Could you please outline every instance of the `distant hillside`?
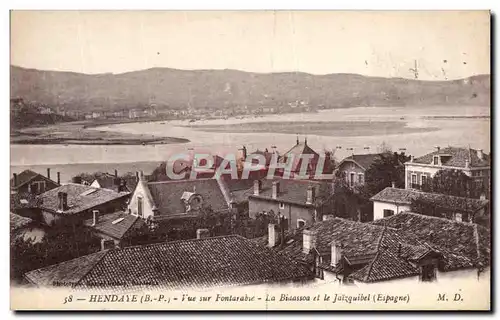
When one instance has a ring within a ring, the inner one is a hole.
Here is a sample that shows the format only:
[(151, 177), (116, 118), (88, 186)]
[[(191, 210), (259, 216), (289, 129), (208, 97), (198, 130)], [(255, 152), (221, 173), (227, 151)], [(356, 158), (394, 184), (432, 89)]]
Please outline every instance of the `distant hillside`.
[(19, 97), (53, 106), (63, 106), (68, 110), (98, 111), (120, 109), (128, 109), (155, 103), (159, 109), (168, 107), (177, 109), (194, 108), (213, 108), (218, 109), (246, 105), (250, 109), (262, 106), (284, 106), (291, 102), (306, 101), (312, 106), (319, 106), (323, 108), (334, 108), (358, 106), (407, 106), (463, 105), (486, 106), (490, 105), (490, 75), (481, 75), (461, 80), (447, 81), (420, 81), (397, 78), (368, 77), (352, 74), (313, 75), (305, 73), (281, 73), (263, 74), (229, 70), (198, 70), (192, 71), (163, 68), (157, 68), (120, 74), (107, 74), (91, 75), (68, 72), (42, 71), (11, 66), (11, 97)]

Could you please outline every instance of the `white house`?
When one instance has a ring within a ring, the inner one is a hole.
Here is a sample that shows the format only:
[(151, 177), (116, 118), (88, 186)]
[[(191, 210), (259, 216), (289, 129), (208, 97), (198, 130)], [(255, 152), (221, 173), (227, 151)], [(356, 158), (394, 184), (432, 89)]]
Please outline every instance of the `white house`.
[(484, 199), (476, 199), (452, 196), (443, 194), (423, 192), (415, 189), (402, 189), (391, 187), (387, 187), (370, 199), (373, 203), (374, 220), (385, 218), (402, 212), (411, 211), (412, 201), (420, 200), (431, 205), (442, 215), (447, 217), (452, 220), (474, 222), (488, 214), (488, 209), (489, 201)]
[(436, 147), (435, 151), (417, 158), (412, 157), (410, 161), (405, 164), (405, 188), (421, 189), (423, 185), (430, 183), (430, 179), (439, 171), (445, 169), (451, 169), (460, 170), (474, 179), (478, 187), (488, 187), (490, 182), (490, 176), (491, 172), (490, 163), (490, 157), (481, 150), (477, 150), (469, 148), (448, 147), (444, 148)]

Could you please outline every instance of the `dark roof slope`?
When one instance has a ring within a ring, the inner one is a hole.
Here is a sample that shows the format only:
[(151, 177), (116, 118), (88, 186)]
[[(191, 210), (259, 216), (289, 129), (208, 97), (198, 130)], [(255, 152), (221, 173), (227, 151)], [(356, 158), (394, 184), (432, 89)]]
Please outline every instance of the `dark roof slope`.
[(136, 216), (119, 211), (114, 213), (101, 215), (98, 217), (98, 221), (96, 225), (92, 227), (93, 219), (89, 219), (84, 222), (84, 225), (104, 234), (117, 239), (122, 239), (131, 228), (135, 225), (144, 223), (143, 220)]
[(122, 192), (133, 192), (137, 184), (137, 176), (116, 177), (113, 175), (106, 173), (101, 175), (95, 179), (99, 183), (100, 187), (112, 190), (118, 193), (120, 183), (123, 182), (125, 183), (125, 190)]
[[(331, 242), (335, 241), (341, 244), (344, 258), (352, 265), (365, 265), (350, 275), (351, 278), (364, 282), (373, 282), (413, 276), (419, 274), (419, 270), (411, 263), (429, 254), (442, 256), (440, 270), (447, 271), (485, 266), (489, 265), (490, 245), (489, 234), (486, 228), (477, 225), (451, 221), (446, 219), (428, 217), (410, 213), (400, 213), (389, 218), (378, 220), (372, 223), (363, 223), (337, 218), (316, 223), (307, 229), (316, 232), (316, 250), (323, 258), (323, 263), (318, 267), (330, 270), (334, 267), (330, 266), (331, 252)], [(274, 250), (281, 252), (299, 261), (313, 263), (313, 255), (303, 253), (303, 241), (302, 232), (286, 232), (285, 246), (276, 246)], [(267, 236), (252, 240), (259, 245), (267, 245)]]
[(194, 180), (179, 180), (156, 182), (151, 182), (147, 184), (154, 202), (158, 209), (161, 215), (185, 213), (185, 208), (181, 200), (181, 198), (184, 192), (195, 192), (201, 195), (205, 206), (210, 206), (215, 211), (223, 211), (229, 209), (228, 205), (221, 190), (219, 185), (215, 179), (198, 179)]
[(11, 233), (28, 225), (33, 222), (33, 220), (29, 218), (18, 215), (11, 212), (10, 215), (10, 231)]
[(34, 178), (39, 177), (46, 181), (49, 181), (56, 185), (58, 184), (54, 181), (38, 173), (31, 170), (27, 169), (18, 174), (17, 175), (17, 181), (16, 185), (13, 178), (10, 179), (10, 184), (11, 188), (16, 189), (33, 180)]
[[(331, 196), (331, 186), (326, 182), (306, 180), (276, 178), (273, 180), (263, 179), (261, 190), (258, 196), (253, 195), (253, 190), (249, 189), (246, 194), (247, 195), (252, 198), (257, 198), (283, 202), (294, 204), (302, 205), (306, 206), (307, 194), (307, 190), (310, 185), (314, 188), (315, 198), (314, 205), (319, 205)], [(279, 192), (276, 199), (272, 199), (272, 185), (273, 181), (279, 182)]]
[(448, 148), (443, 148), (414, 159), (413, 162), (415, 163), (428, 164), (432, 164), (434, 155), (449, 155), (442, 158), (442, 164), (445, 166), (465, 168), (466, 164), (466, 160), (469, 161), (469, 167), (489, 167), (491, 161), (489, 156), (485, 154), (484, 155), (483, 159), (480, 159), (477, 154), (477, 150), (469, 148), (447, 147)]
[(423, 192), (418, 190), (410, 189), (403, 189), (388, 187), (377, 194), (373, 196), (370, 200), (401, 204), (411, 204), (412, 200), (422, 199), (435, 204), (440, 207), (452, 210), (457, 210), (469, 212), (474, 212), (488, 205), (489, 201), (487, 200), (459, 197), (436, 193)]
[(381, 154), (361, 154), (357, 155), (352, 155), (343, 159), (339, 165), (339, 166), (346, 161), (351, 162), (353, 161), (363, 168), (365, 170), (366, 170), (371, 167), (371, 166), (376, 160), (381, 158)]
[(68, 209), (62, 213), (64, 214), (73, 214), (78, 213), (117, 199), (126, 197), (130, 194), (118, 193), (108, 189), (89, 187), (91, 186), (70, 183), (48, 191), (38, 196), (39, 207), (43, 209), (55, 212), (59, 211), (58, 204), (59, 204), (58, 193), (63, 192), (67, 193)]
[(455, 269), (468, 266), (479, 263), (485, 266), (490, 264), (490, 237), (489, 230), (477, 224), (454, 221), (447, 219), (422, 215), (409, 212), (405, 212), (387, 218), (376, 220), (371, 224), (382, 226), (395, 227), (407, 234), (411, 234), (444, 254), (445, 262), (445, 269)]
[(15, 192), (17, 193), (11, 193), (10, 198), (10, 202), (11, 210), (33, 208), (37, 207), (37, 203), (36, 197), (34, 194), (30, 193), (21, 193)]
[[(182, 289), (231, 286), (236, 285), (246, 285), (297, 279), (311, 278), (311, 273), (305, 266), (267, 248), (258, 246), (251, 241), (239, 236), (223, 236), (211, 238), (178, 241), (110, 250), (72, 260), (64, 263), (33, 271), (27, 273), (26, 277), (36, 284), (49, 285), (62, 280), (77, 287), (96, 288), (103, 288), (110, 287), (127, 288), (137, 286), (144, 286), (150, 288)], [(78, 266), (79, 270), (86, 271), (74, 273), (68, 265)]]

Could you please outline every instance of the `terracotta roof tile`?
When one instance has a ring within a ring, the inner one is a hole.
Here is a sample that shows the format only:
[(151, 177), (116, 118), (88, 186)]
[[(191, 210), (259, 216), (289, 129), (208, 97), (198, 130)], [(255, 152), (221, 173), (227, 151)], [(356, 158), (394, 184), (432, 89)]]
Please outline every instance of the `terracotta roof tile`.
[[(29, 272), (26, 277), (36, 284), (49, 285), (57, 281), (64, 281), (74, 283), (76, 287), (97, 288), (128, 288), (132, 286), (146, 286), (150, 289), (156, 287), (171, 289), (218, 287), (276, 282), (297, 279), (311, 278), (312, 274), (306, 267), (281, 254), (277, 254), (270, 249), (257, 246), (251, 241), (239, 236), (225, 236), (212, 238), (178, 241), (109, 250), (98, 257), (94, 254), (42, 269)], [(75, 274), (70, 266), (79, 266)]]
[(56, 212), (59, 210), (58, 205), (59, 204), (58, 193), (63, 192), (67, 193), (68, 209), (62, 213), (64, 214), (75, 214), (92, 208), (105, 203), (122, 198), (128, 197), (130, 194), (118, 193), (108, 189), (96, 188), (85, 185), (70, 183), (48, 191), (38, 196), (39, 206), (40, 208)]

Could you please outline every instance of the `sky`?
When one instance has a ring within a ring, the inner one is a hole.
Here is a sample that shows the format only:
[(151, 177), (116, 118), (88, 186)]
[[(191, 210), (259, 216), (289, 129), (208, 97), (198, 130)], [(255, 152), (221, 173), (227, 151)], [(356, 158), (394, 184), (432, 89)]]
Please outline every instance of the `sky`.
[(89, 73), (121, 73), (155, 67), (165, 67), (181, 69), (233, 69), (256, 72), (269, 72), (298, 71), (316, 74), (353, 73), (371, 76), (415, 78), (415, 62), (420, 80), (440, 80), (464, 78), (473, 75), (490, 73), (490, 19), (488, 11), (416, 11), (412, 12), (308, 11), (256, 11), (250, 12), (206, 11), (12, 11), (11, 16), (11, 64), (28, 68)]

